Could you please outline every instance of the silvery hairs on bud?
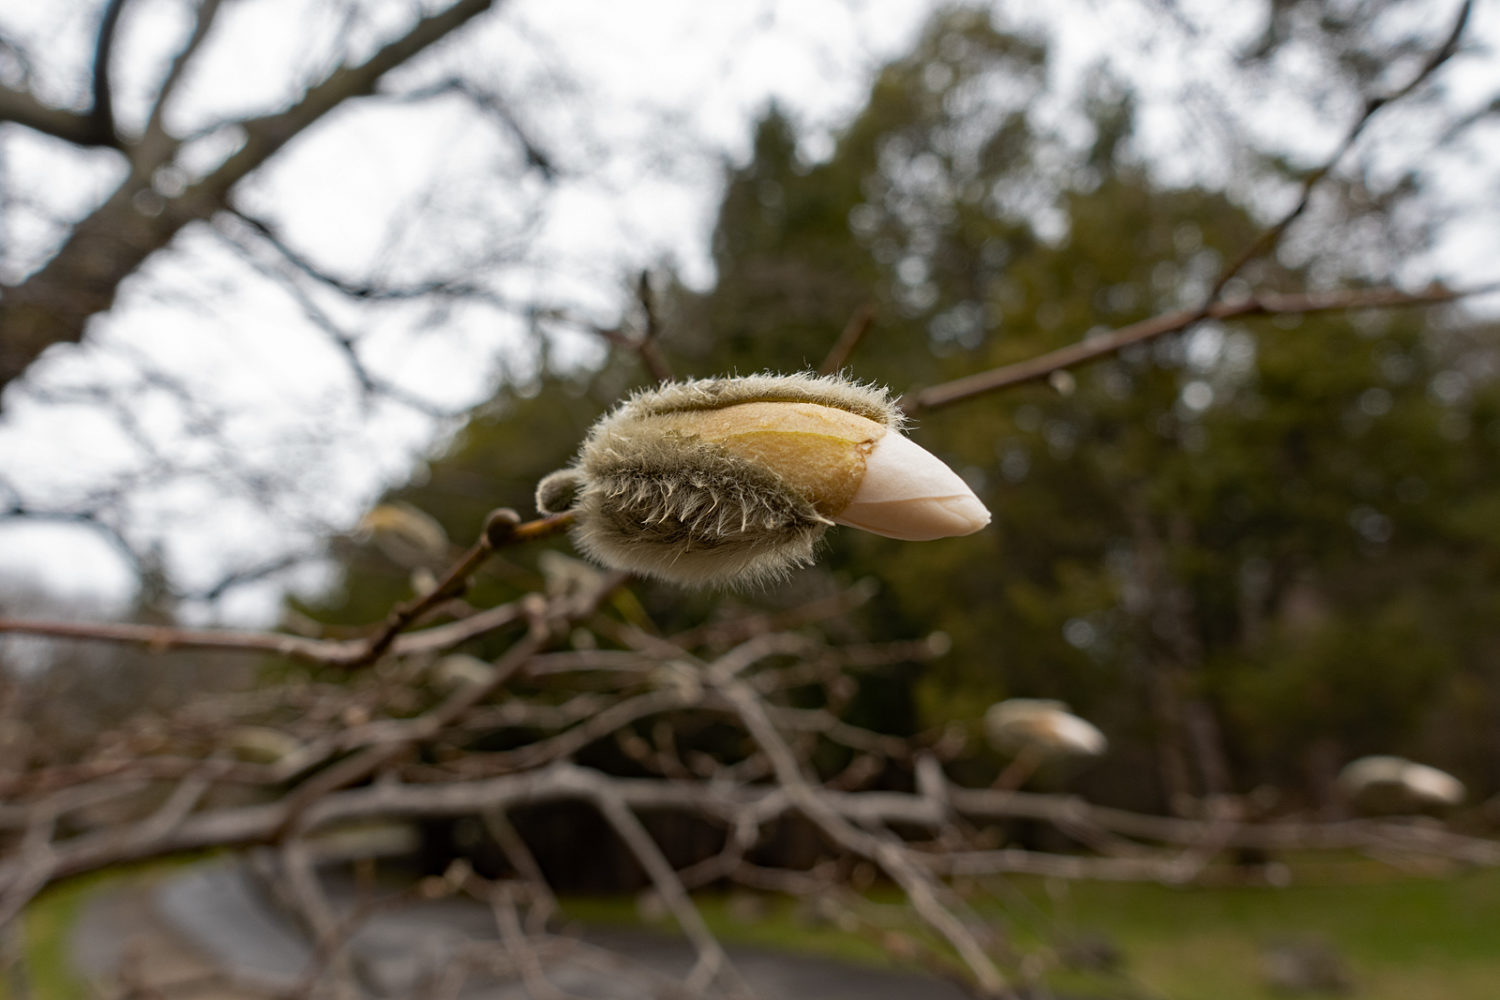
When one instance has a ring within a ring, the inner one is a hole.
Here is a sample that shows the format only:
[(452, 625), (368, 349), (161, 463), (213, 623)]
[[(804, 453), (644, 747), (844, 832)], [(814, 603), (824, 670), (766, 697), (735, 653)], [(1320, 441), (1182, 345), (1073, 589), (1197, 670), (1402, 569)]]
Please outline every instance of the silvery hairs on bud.
[[(938, 491), (950, 508), (955, 489), (964, 492), (988, 522), (988, 514), (951, 470), (899, 434), (903, 418), (886, 390), (833, 376), (768, 374), (670, 383), (641, 391), (601, 418), (588, 434), (573, 465), (544, 478), (537, 489), (537, 508), (548, 514), (573, 511), (575, 545), (603, 565), (690, 585), (759, 582), (784, 576), (791, 568), (811, 562), (816, 543), (829, 526), (839, 521), (898, 537), (942, 537), (982, 527), (972, 516), (954, 531), (944, 522), (934, 534), (925, 523), (917, 535), (888, 532), (886, 509), (911, 502), (898, 493), (863, 497), (868, 462), (882, 440), (895, 439), (902, 458), (910, 448), (940, 470)], [(914, 478), (907, 469), (895, 477), (909, 493)], [(917, 471), (931, 471), (918, 460)]]

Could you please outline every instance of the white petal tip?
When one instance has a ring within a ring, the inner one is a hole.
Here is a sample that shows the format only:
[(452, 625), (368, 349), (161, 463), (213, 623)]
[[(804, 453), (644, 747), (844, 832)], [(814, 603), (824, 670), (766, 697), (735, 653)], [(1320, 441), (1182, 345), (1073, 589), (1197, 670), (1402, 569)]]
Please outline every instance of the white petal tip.
[(1405, 775), (1407, 787), (1414, 796), (1437, 803), (1452, 805), (1457, 805), (1464, 800), (1466, 792), (1465, 786), (1457, 778), (1438, 769), (1424, 765), (1412, 764)]
[(926, 541), (975, 533), (990, 524), (990, 513), (976, 497), (971, 494), (967, 496), (955, 496), (881, 502), (853, 502), (834, 520), (838, 523), (868, 531), (887, 537), (912, 541)]
[(834, 518), (836, 522), (888, 537), (904, 540), (921, 541), (972, 534), (989, 525), (992, 515), (957, 473), (932, 454), (899, 433), (891, 432), (879, 439), (867, 457), (865, 475), (852, 501)]

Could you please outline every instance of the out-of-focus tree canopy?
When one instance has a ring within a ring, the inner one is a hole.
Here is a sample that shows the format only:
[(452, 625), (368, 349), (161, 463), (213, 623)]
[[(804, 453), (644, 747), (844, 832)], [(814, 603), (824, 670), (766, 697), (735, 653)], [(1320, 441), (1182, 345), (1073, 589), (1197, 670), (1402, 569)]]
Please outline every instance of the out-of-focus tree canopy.
[[(1337, 762), (1362, 752), (1405, 751), (1493, 784), (1496, 748), (1483, 743), (1500, 719), (1500, 613), (1500, 388), (1493, 377), (1493, 332), (1459, 315), (1406, 311), (1206, 323), (1052, 380), (918, 414), (912, 436), (962, 471), (996, 515), (991, 529), (969, 538), (918, 545), (836, 531), (823, 561), (782, 588), (726, 600), (786, 603), (827, 588), (823, 580), (875, 577), (883, 587), (860, 626), (872, 637), (897, 638), (937, 626), (953, 638), (951, 656), (902, 676), (910, 694), (886, 700), (880, 725), (896, 731), (978, 719), (987, 703), (1006, 695), (1060, 697), (1119, 736), (1116, 753), (1087, 778), (1101, 796), (1176, 807), (1192, 796), (1272, 785), (1321, 799)], [(660, 346), (682, 375), (817, 367), (843, 326), (867, 309), (874, 323), (848, 363), (850, 373), (904, 390), (1024, 358), (1197, 301), (1261, 227), (1224, 192), (1166, 185), (1136, 152), (1132, 95), (1120, 81), (1096, 73), (1082, 108), (1095, 139), (1073, 144), (1039, 127), (1028, 109), (1042, 96), (1049, 64), (1043, 43), (996, 28), (985, 14), (964, 8), (935, 16), (912, 53), (886, 67), (826, 161), (807, 162), (792, 123), (773, 107), (758, 126), (752, 160), (730, 171), (713, 241), (717, 281), (704, 291), (674, 284), (659, 293)], [(522, 505), (537, 477), (565, 462), (594, 414), (645, 377), (628, 357), (596, 373), (546, 372), (533, 385), (507, 388), (400, 497), (434, 513), (460, 538), (496, 500)], [(1254, 261), (1236, 280), (1260, 293), (1361, 284), (1368, 260), (1406, 237), (1347, 185), (1331, 192), (1323, 235), (1300, 257)], [(658, 625), (687, 625), (723, 601), (650, 586), (642, 598)], [(394, 596), (370, 572), (350, 568), (337, 614), (365, 620)], [(1350, 234), (1364, 234), (1361, 253), (1338, 257)], [(496, 581), (530, 579), (520, 566), (501, 568)]]

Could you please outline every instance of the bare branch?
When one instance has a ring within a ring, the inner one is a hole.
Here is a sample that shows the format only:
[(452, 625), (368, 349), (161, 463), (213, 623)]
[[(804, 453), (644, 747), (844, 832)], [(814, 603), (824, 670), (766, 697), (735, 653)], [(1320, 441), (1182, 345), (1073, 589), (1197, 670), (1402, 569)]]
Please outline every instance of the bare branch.
[(165, 149), (172, 143), (165, 130), (164, 118), (165, 110), (187, 68), (209, 34), (222, 5), (222, 0), (201, 0), (195, 16), (193, 28), (187, 40), (174, 58), (158, 90), (143, 134), (137, 144), (140, 150), (133, 155), (138, 168), (154, 165), (165, 160)]
[[(219, 220), (234, 219), (241, 223), (273, 249), (294, 271), (353, 300), (366, 302), (401, 301), (422, 298), (464, 298), (478, 300), (502, 310), (520, 311), (519, 304), (508, 301), (492, 290), (477, 284), (444, 280), (429, 281), (408, 285), (379, 285), (352, 281), (334, 274), (320, 266), (288, 243), (271, 223), (234, 207), (219, 216)], [(226, 227), (217, 226), (216, 230), (236, 247), (245, 248), (249, 242), (225, 231)]]
[(380, 628), (367, 638), (355, 640), (319, 640), (279, 633), (207, 629), (188, 629), (169, 626), (74, 622), (0, 617), (0, 634), (19, 634), (138, 645), (157, 652), (184, 649), (206, 649), (229, 652), (272, 653), (305, 662), (348, 669), (365, 666), (392, 650), (401, 655), (438, 651), (518, 620), (519, 608), (508, 604), (412, 636), (404, 643), (397, 641), (403, 632), (440, 604), (463, 592), (472, 573), (499, 547), (546, 538), (568, 529), (573, 519), (567, 513), (523, 523), (511, 511), (508, 518), (493, 519), (482, 541), (471, 548), (431, 591), (394, 609)]
[[(309, 89), (289, 109), (237, 122), (245, 141), (212, 172), (175, 197), (165, 198), (158, 213), (146, 215), (137, 208), (136, 195), (150, 186), (150, 177), (136, 170), (102, 205), (74, 228), (68, 240), (44, 266), (17, 285), (0, 288), (0, 328), (7, 333), (0, 341), (0, 389), (17, 377), (51, 344), (80, 342), (88, 317), (112, 307), (119, 284), (152, 254), (168, 244), (185, 225), (207, 219), (228, 205), (231, 188), (342, 103), (374, 93), (382, 78), (491, 8), (497, 0), (458, 0), (449, 7), (420, 19), (407, 33), (382, 47), (361, 64), (343, 66)], [(27, 96), (0, 92), (0, 118), (8, 104), (26, 114), (42, 110), (44, 117), (58, 118)]]
[(660, 327), (654, 293), (651, 287), (649, 271), (641, 271), (636, 282), (636, 297), (642, 319), (641, 329), (631, 333), (625, 325), (607, 327), (572, 316), (560, 311), (536, 311), (535, 317), (558, 321), (586, 330), (603, 339), (611, 345), (636, 355), (653, 380), (660, 382), (671, 380), (674, 376), (670, 364), (662, 353), (658, 341)]
[(102, 145), (118, 145), (113, 106), (113, 89), (111, 81), (112, 60), (118, 29), (119, 19), (127, 0), (109, 0), (103, 12), (95, 49), (92, 87), (93, 103), (90, 115)]
[(842, 369), (865, 335), (873, 325), (875, 317), (874, 308), (864, 304), (855, 311), (818, 369), (819, 373), (826, 375)]
[(702, 995), (721, 973), (727, 974), (744, 993), (750, 993), (688, 895), (676, 872), (637, 818), (607, 784), (599, 783), (594, 796), (595, 804), (646, 872), (657, 892), (698, 952), (698, 960), (687, 982), (689, 989)]
[(802, 774), (800, 764), (767, 715), (760, 699), (747, 684), (734, 678), (735, 663), (722, 667), (717, 662), (707, 670), (712, 684), (721, 690), (734, 706), (755, 741), (770, 759), (780, 786), (797, 808), (835, 842), (875, 862), (903, 889), (919, 916), (954, 947), (987, 996), (1012, 997), (1010, 986), (969, 927), (940, 900), (941, 892), (929, 875), (911, 862), (894, 837), (862, 832), (830, 806), (824, 794), (817, 794)]
[(499, 809), (484, 809), (480, 815), (486, 829), (516, 871), (524, 880), (535, 897), (529, 911), (527, 921), (529, 933), (538, 934), (544, 931), (549, 921), (559, 911), (557, 900), (533, 854), (503, 811)]
[(1318, 167), (1305, 176), (1296, 203), (1277, 222), (1265, 230), (1227, 267), (1220, 274), (1203, 301), (1205, 314), (1213, 307), (1228, 284), (1250, 262), (1271, 251), (1278, 243), (1287, 230), (1305, 211), (1317, 186), (1337, 167), (1363, 133), (1377, 112), (1413, 92), (1456, 53), (1472, 9), (1472, 0), (1464, 0), (1448, 36), (1407, 84), (1392, 92), (1368, 97), (1361, 112), (1333, 153)]
[(1314, 189), (1342, 160), (1380, 109), (1411, 94), (1455, 53), (1469, 17), (1472, 0), (1465, 0), (1446, 40), (1407, 84), (1389, 94), (1372, 96), (1332, 156), (1305, 177), (1295, 206), (1259, 235), (1235, 261), (1221, 271), (1201, 307), (1164, 314), (1025, 361), (960, 378), (904, 397), (900, 403), (908, 414), (927, 411), (1005, 387), (1047, 377), (1054, 372), (1118, 352), (1125, 347), (1184, 330), (1205, 319), (1223, 319), (1257, 315), (1302, 314), (1372, 308), (1388, 308), (1445, 303), (1496, 291), (1500, 284), (1490, 283), (1466, 290), (1433, 289), (1418, 293), (1403, 293), (1390, 288), (1292, 296), (1259, 295), (1231, 304), (1218, 299), (1229, 283), (1251, 261), (1270, 251), (1307, 207)]
[(510, 133), (521, 147), (527, 163), (549, 182), (557, 179), (559, 171), (554, 157), (544, 150), (535, 140), (528, 129), (524, 128), (509, 105), (497, 95), (482, 90), (470, 81), (459, 78), (450, 78), (432, 85), (400, 95), (393, 95), (393, 99), (414, 102), (422, 101), (449, 94), (458, 94), (471, 102)]
[(519, 971), (529, 997), (539, 1000), (578, 1000), (560, 990), (547, 978), (532, 938), (523, 928), (511, 887), (500, 884), (486, 893), (503, 944)]
[(1465, 289), (1433, 288), (1422, 292), (1408, 293), (1388, 288), (1293, 295), (1257, 295), (1232, 303), (1219, 302), (1202, 309), (1191, 309), (1163, 314), (1030, 359), (942, 383), (903, 397), (899, 405), (909, 414), (928, 411), (1006, 387), (1045, 378), (1053, 372), (1117, 353), (1125, 348), (1184, 330), (1205, 319), (1230, 319), (1263, 315), (1303, 315), (1371, 309), (1386, 309), (1443, 304), (1500, 291), (1500, 281)]

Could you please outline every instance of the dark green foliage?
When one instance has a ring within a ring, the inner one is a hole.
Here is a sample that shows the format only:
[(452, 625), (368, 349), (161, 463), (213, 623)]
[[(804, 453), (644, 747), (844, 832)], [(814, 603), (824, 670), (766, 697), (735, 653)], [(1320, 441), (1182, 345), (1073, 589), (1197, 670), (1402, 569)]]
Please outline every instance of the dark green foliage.
[[(1492, 791), (1500, 772), (1500, 412), (1491, 333), (1431, 311), (1207, 324), (1075, 371), (1070, 392), (1033, 384), (922, 416), (911, 436), (962, 472), (996, 516), (992, 528), (973, 537), (910, 544), (839, 529), (816, 566), (762, 600), (789, 604), (840, 582), (875, 575), (884, 587), (853, 626), (870, 638), (906, 638), (940, 628), (953, 638), (953, 654), (935, 665), (898, 672), (861, 705), (861, 723), (898, 733), (955, 720), (973, 726), (989, 702), (1012, 695), (1062, 698), (1109, 733), (1112, 754), (1086, 777), (1093, 794), (1141, 805), (1213, 789), (1215, 766), (1237, 792), (1265, 782), (1318, 795), (1312, 760), (1386, 751), (1430, 761)], [(939, 13), (912, 54), (886, 68), (826, 162), (805, 162), (792, 124), (773, 108), (759, 125), (751, 162), (730, 172), (712, 246), (718, 281), (702, 294), (676, 287), (662, 305), (664, 349), (685, 376), (815, 367), (856, 309), (869, 305), (877, 317), (848, 370), (901, 391), (1018, 360), (1197, 301), (1258, 230), (1249, 215), (1218, 191), (1162, 188), (1132, 155), (1131, 95), (1101, 75), (1079, 111), (1095, 134), (1082, 148), (1058, 139), (1033, 113), (1046, 82), (1046, 53), (1037, 43), (996, 30), (981, 11)], [(456, 540), (470, 537), (492, 505), (521, 505), (541, 475), (565, 463), (595, 415), (626, 388), (627, 361), (587, 382), (549, 374), (530, 399), (508, 391), (432, 465), (430, 481), (399, 493), (440, 518)], [(725, 599), (642, 587), (642, 607), (665, 630), (725, 612)], [(391, 593), (367, 575), (349, 579), (342, 617), (378, 618)], [(1311, 279), (1272, 259), (1240, 274), (1258, 292), (1304, 290)], [(536, 580), (531, 551), (504, 562), (489, 584), (497, 592)], [(1358, 283), (1328, 270), (1331, 252), (1320, 257), (1319, 285)]]

